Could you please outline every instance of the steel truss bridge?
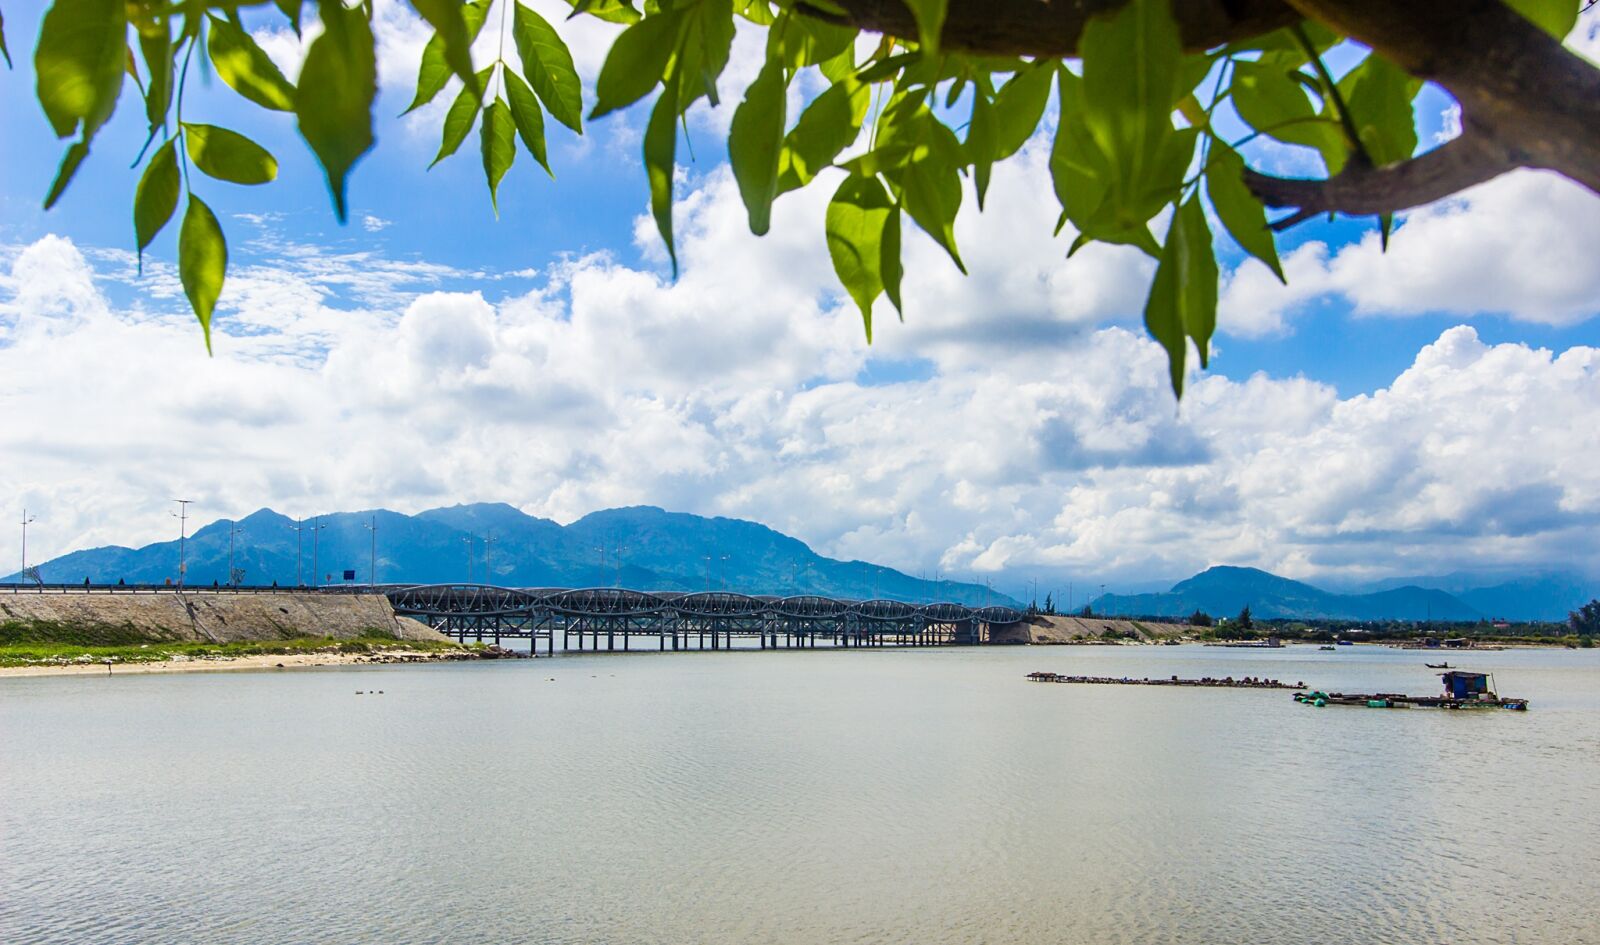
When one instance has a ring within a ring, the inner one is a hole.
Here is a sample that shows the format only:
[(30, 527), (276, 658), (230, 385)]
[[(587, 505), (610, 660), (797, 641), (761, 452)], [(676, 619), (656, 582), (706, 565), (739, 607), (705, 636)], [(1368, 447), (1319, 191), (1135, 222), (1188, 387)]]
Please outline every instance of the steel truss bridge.
[(955, 603), (916, 604), (892, 600), (851, 601), (814, 596), (783, 597), (753, 596), (728, 592), (645, 592), (616, 588), (566, 589), (519, 589), (485, 585), (455, 584), (382, 588), (398, 615), (415, 618), (458, 640), (525, 638), (536, 656), (542, 639), (553, 656), (558, 633), (564, 650), (618, 650), (630, 650), (633, 637), (655, 638), (659, 649), (733, 649), (737, 638), (749, 649), (752, 638), (763, 648), (867, 647), (975, 644), (988, 642), (990, 628), (1016, 623), (1026, 618), (1023, 610), (1002, 606), (975, 608)]

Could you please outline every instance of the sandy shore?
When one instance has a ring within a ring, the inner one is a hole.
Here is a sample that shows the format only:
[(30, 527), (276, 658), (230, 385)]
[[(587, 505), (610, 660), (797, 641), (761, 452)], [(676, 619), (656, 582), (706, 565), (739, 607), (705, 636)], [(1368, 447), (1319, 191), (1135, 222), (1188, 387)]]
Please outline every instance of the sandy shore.
[(274, 655), (261, 655), (144, 662), (41, 664), (22, 666), (0, 667), (0, 678), (16, 677), (96, 675), (118, 675), (185, 672), (250, 671), (343, 665), (458, 661), (477, 657), (456, 651), (389, 650), (378, 654), (334, 653), (305, 653)]

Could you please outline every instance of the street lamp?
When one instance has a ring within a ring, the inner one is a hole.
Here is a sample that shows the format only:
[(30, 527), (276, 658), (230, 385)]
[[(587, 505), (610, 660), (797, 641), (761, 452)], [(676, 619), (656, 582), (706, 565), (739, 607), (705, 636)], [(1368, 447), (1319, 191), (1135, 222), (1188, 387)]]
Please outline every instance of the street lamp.
[(486, 533), (484, 540), (485, 552), (485, 563), (484, 567), (485, 579), (485, 583), (493, 584), (492, 571), (490, 565), (490, 545), (499, 541), (494, 538), (491, 531)]
[(304, 523), (303, 518), (287, 526), (296, 531), (297, 535), (296, 564), (296, 586), (303, 586), (302, 571), (302, 556)]
[(312, 584), (314, 588), (320, 586), (319, 556), (320, 532), (328, 526), (320, 522), (320, 516), (314, 517), (313, 532), (314, 543), (313, 552), (313, 580)]
[(473, 536), (468, 535), (461, 537), (465, 547), (467, 570), (466, 583), (471, 584), (471, 572), (473, 553), (472, 543), (474, 540)]
[(376, 563), (376, 538), (377, 530), (375, 514), (371, 518), (370, 523), (363, 523), (363, 527), (367, 528), (371, 534), (371, 557), (369, 565), (369, 586), (375, 586), (376, 582), (376, 573), (375, 569)]
[(236, 521), (230, 521), (229, 531), (228, 573), (230, 586), (237, 587), (240, 579), (240, 572), (234, 568), (235, 552), (235, 538), (242, 530)]
[(21, 573), (25, 575), (27, 571), (26, 542), (27, 526), (36, 519), (29, 516), (26, 509), (24, 508), (21, 519), (21, 525), (22, 537), (21, 548), (22, 562)]
[(180, 519), (180, 534), (178, 587), (183, 587), (186, 571), (185, 553), (186, 537), (186, 516), (187, 506), (194, 500), (178, 499), (173, 499), (179, 506), (179, 512), (168, 513)]

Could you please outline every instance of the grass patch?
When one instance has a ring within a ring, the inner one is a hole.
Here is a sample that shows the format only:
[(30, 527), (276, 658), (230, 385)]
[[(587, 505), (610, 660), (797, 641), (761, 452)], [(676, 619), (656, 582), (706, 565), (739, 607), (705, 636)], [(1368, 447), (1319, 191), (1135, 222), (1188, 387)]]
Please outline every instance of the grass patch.
[(392, 633), (373, 629), (354, 639), (340, 639), (328, 637), (299, 637), (291, 639), (213, 643), (206, 641), (147, 641), (130, 644), (86, 646), (68, 642), (0, 642), (0, 666), (111, 662), (116, 663), (160, 662), (179, 657), (198, 659), (314, 653), (367, 654), (399, 649), (414, 651), (435, 652), (470, 649), (448, 641), (396, 639)]

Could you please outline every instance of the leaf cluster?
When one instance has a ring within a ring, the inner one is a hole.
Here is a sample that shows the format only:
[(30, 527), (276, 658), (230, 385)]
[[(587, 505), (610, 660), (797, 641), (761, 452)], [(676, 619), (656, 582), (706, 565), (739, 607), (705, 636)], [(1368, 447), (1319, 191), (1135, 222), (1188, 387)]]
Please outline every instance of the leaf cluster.
[[(1422, 82), (1374, 52), (1336, 79), (1322, 59), (1342, 38), (1310, 21), (1202, 52), (1184, 51), (1169, 0), (1128, 0), (1089, 18), (1074, 61), (973, 55), (940, 48), (948, 0), (906, 0), (917, 27), (913, 36), (863, 36), (831, 0), (572, 0), (573, 13), (620, 24), (588, 104), (570, 52), (555, 27), (522, 0), (410, 0), (434, 32), (423, 53), (410, 112), (459, 85), (444, 115), (436, 163), (458, 152), (475, 127), (491, 205), (521, 146), (548, 173), (545, 115), (581, 135), (586, 104), (592, 121), (653, 97), (641, 144), (650, 210), (677, 272), (671, 198), (685, 114), (699, 102), (723, 107), (720, 87), (738, 21), (765, 31), (765, 56), (756, 77), (731, 104), (728, 156), (753, 234), (769, 231), (775, 200), (835, 169), (823, 236), (841, 286), (860, 311), (868, 341), (880, 297), (904, 319), (904, 220), (924, 230), (965, 273), (955, 223), (969, 194), (982, 210), (996, 164), (1013, 157), (1035, 136), (1049, 136), (1049, 170), (1061, 210), (1057, 229), (1074, 233), (1067, 256), (1095, 242), (1135, 247), (1156, 264), (1144, 310), (1145, 326), (1168, 353), (1173, 390), (1181, 396), (1192, 346), (1204, 368), (1216, 324), (1219, 272), (1216, 228), (1283, 279), (1276, 241), (1263, 206), (1245, 183), (1244, 145), (1260, 137), (1314, 153), (1331, 177), (1353, 166), (1381, 167), (1410, 159), (1418, 147), (1413, 107)], [(277, 176), (275, 156), (242, 134), (184, 115), (183, 94), (195, 55), (240, 96), (262, 109), (289, 113), (326, 175), (335, 215), (347, 219), (350, 170), (374, 147), (372, 112), (377, 90), (371, 1), (317, 0), (321, 28), (294, 83), (284, 76), (245, 29), (238, 0), (55, 0), (44, 18), (35, 55), (38, 99), (57, 136), (71, 140), (45, 206), (60, 198), (131, 78), (142, 97), (148, 129), (134, 201), (135, 243), (141, 255), (184, 202), (178, 254), (182, 283), (206, 336), (227, 268), (227, 244), (216, 217), (196, 192), (197, 175), (218, 183), (257, 186)], [(1574, 25), (1578, 0), (1506, 0), (1520, 14), (1559, 37)], [(302, 0), (275, 0), (261, 15), (280, 15), (298, 32), (303, 26)], [(490, 63), (475, 62), (472, 47), (494, 20), (499, 52)], [(813, 70), (826, 87), (806, 100), (796, 93), (798, 75)]]

